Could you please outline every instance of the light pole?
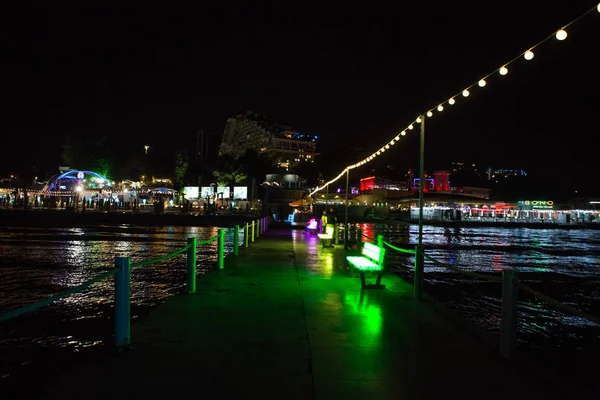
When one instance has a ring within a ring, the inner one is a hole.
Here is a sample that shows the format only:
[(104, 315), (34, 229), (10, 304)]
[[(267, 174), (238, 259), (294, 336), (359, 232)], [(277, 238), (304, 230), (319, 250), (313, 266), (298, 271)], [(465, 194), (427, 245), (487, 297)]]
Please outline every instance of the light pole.
[(349, 181), (349, 168), (346, 168), (346, 181), (345, 202), (345, 213), (344, 234), (344, 249), (348, 249), (348, 203)]
[(420, 119), (421, 121), (420, 144), (420, 166), (419, 203), (418, 237), (418, 243), (415, 256), (414, 283), (414, 298), (418, 300), (422, 300), (423, 288), (424, 259), (422, 233), (423, 235), (423, 218), (424, 196), (424, 184), (425, 180), (424, 165), (424, 154), (425, 132), (425, 115), (421, 115)]

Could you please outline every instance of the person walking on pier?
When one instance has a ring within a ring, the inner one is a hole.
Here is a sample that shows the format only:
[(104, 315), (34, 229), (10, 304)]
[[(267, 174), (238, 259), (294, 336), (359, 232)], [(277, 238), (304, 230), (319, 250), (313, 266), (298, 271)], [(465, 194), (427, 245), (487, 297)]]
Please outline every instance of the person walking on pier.
[(328, 223), (327, 210), (323, 210), (322, 212), (320, 228), (320, 233), (324, 233), (326, 229), (327, 223)]
[(338, 223), (338, 219), (337, 214), (334, 208), (335, 207), (330, 207), (327, 216), (327, 224), (333, 226)]

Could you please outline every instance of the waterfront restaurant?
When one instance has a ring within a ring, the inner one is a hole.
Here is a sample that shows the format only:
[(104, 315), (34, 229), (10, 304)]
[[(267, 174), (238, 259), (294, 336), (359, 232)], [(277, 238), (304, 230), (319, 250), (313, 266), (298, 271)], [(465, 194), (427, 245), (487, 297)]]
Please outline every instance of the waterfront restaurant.
[[(465, 220), (493, 222), (523, 222), (542, 223), (546, 222), (562, 224), (593, 223), (600, 223), (600, 210), (577, 210), (571, 209), (566, 205), (557, 205), (551, 200), (524, 200), (512, 203), (474, 200), (466, 200), (461, 202), (454, 200), (447, 202), (438, 202), (426, 201), (424, 207), (424, 220), (447, 221)], [(411, 219), (418, 219), (419, 209), (417, 200), (411, 204)]]

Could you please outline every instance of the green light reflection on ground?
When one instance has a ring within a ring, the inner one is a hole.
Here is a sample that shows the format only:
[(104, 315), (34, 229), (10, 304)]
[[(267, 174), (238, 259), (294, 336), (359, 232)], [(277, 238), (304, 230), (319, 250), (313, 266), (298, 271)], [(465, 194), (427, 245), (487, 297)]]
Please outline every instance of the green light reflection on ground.
[(381, 340), (383, 325), (383, 318), (381, 306), (377, 297), (370, 298), (371, 293), (366, 294), (362, 292), (346, 293), (344, 296), (344, 307), (355, 315), (361, 317), (362, 321), (360, 330), (361, 330), (364, 337), (376, 342)]

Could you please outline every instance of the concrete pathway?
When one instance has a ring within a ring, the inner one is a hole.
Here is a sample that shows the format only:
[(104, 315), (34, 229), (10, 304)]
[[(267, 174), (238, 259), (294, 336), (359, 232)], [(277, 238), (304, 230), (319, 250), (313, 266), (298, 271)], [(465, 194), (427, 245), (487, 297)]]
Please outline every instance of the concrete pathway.
[(135, 399), (176, 398), (183, 395), (211, 399), (467, 399), (490, 399), (561, 398), (557, 393), (529, 374), (506, 363), (497, 356), (497, 352), (458, 328), (427, 304), (412, 301), (412, 287), (395, 276), (385, 275), (386, 291), (361, 291), (359, 279), (349, 277), (343, 270), (344, 253), (340, 248), (321, 248), (315, 237), (307, 236), (304, 231), (271, 230), (246, 249), (241, 249), (238, 257), (226, 257), (226, 269), (199, 278), (197, 294), (175, 296), (132, 327), (133, 350), (119, 356), (76, 367), (65, 374), (44, 392), (43, 399)]

